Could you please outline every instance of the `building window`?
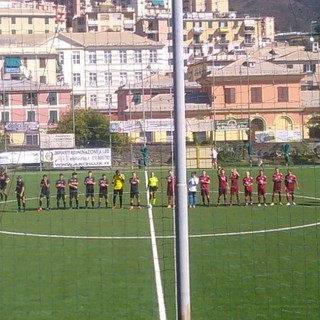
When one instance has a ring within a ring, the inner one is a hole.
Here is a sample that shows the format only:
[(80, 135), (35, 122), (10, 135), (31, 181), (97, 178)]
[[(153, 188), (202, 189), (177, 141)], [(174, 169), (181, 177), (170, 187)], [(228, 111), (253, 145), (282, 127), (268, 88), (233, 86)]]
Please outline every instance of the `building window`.
[(173, 131), (166, 131), (166, 142), (173, 142), (174, 140), (174, 135)]
[(60, 65), (64, 65), (64, 52), (59, 52), (58, 59)]
[(46, 66), (46, 59), (44, 58), (39, 58), (39, 67), (41, 68), (45, 68)]
[(35, 111), (31, 110), (30, 110), (28, 111), (27, 112), (27, 120), (25, 121), (29, 122), (33, 122), (37, 121), (34, 119), (36, 118)]
[(43, 76), (43, 75), (39, 77), (39, 79), (40, 83), (45, 84), (46, 84), (46, 76)]
[(50, 31), (46, 29), (45, 31), (46, 35), (48, 33), (50, 33)]
[(80, 64), (80, 53), (79, 51), (75, 51), (73, 52), (72, 53), (72, 60), (73, 64)]
[(187, 24), (186, 21), (183, 21), (183, 29), (185, 30), (187, 28)]
[(16, 34), (16, 30), (14, 29), (12, 29), (11, 32), (11, 34)]
[(45, 25), (48, 25), (49, 23), (49, 17), (45, 17), (44, 20)]
[(11, 24), (16, 24), (16, 17), (11, 17)]
[(0, 105), (9, 106), (9, 94), (7, 93), (0, 93)]
[(277, 92), (278, 90), (278, 102), (288, 102), (289, 100), (288, 87), (278, 87)]
[(30, 104), (35, 105), (39, 104), (38, 103), (38, 97), (37, 93), (24, 93), (23, 96), (23, 106), (30, 105)]
[(229, 103), (235, 103), (236, 99), (235, 98), (235, 88), (225, 88), (224, 91), (225, 103), (231, 104)]
[(212, 29), (213, 25), (212, 21), (209, 21), (208, 24), (208, 28), (211, 29)]
[(80, 73), (74, 73), (73, 76), (73, 85), (76, 86), (81, 86), (81, 78)]
[(7, 122), (9, 122), (9, 113), (8, 111), (5, 111), (1, 112), (1, 123), (4, 124)]
[(250, 89), (251, 93), (251, 102), (254, 103), (261, 103), (262, 101), (262, 88), (260, 87), (254, 87)]
[(112, 86), (112, 73), (110, 72), (106, 72), (105, 75), (105, 85), (108, 86)]
[(142, 99), (141, 93), (135, 93), (133, 94), (133, 98), (132, 100), (135, 106), (136, 105), (137, 105), (141, 103), (141, 97)]
[(56, 110), (50, 110), (49, 113), (49, 117), (48, 124), (56, 124), (58, 121), (58, 111)]
[(120, 72), (120, 85), (125, 85), (127, 82), (127, 73), (125, 72)]
[(152, 142), (152, 132), (140, 132), (139, 134), (140, 138), (140, 142), (146, 143), (151, 142)]
[(33, 18), (32, 17), (28, 17), (28, 24), (33, 24)]
[(96, 64), (97, 62), (96, 52), (94, 51), (90, 51), (89, 54), (89, 64)]
[(112, 95), (110, 94), (106, 94), (105, 97), (105, 102), (107, 106), (112, 105)]
[(75, 107), (80, 107), (81, 105), (81, 96), (77, 95), (74, 95), (72, 98), (74, 108)]
[(183, 35), (183, 41), (187, 41), (188, 37), (187, 39), (187, 35)]
[(29, 29), (28, 32), (28, 34), (33, 34), (33, 30), (31, 29)]
[(152, 63), (157, 63), (157, 50), (153, 49), (151, 51), (150, 49), (149, 56), (149, 62)]
[(141, 82), (142, 80), (142, 72), (135, 72), (135, 81), (137, 82)]
[(97, 86), (97, 74), (95, 73), (89, 73), (89, 82), (90, 86)]
[(120, 63), (127, 63), (127, 51), (125, 50), (121, 50), (119, 51), (120, 55)]
[(167, 39), (168, 40), (172, 40), (173, 38), (171, 31), (169, 34), (168, 32)]
[(50, 105), (57, 105), (57, 92), (49, 92), (47, 99), (47, 103)]
[(97, 96), (95, 95), (90, 95), (90, 105), (92, 106), (96, 106), (97, 104)]
[(26, 145), (38, 145), (38, 135), (36, 134), (27, 134), (25, 137)]
[(314, 74), (316, 70), (316, 65), (314, 64), (304, 64), (303, 67), (303, 72), (305, 73)]
[(135, 63), (141, 63), (142, 61), (142, 51), (140, 50), (135, 50)]
[(104, 62), (107, 64), (111, 64), (112, 62), (112, 57), (111, 50), (105, 50), (104, 53)]

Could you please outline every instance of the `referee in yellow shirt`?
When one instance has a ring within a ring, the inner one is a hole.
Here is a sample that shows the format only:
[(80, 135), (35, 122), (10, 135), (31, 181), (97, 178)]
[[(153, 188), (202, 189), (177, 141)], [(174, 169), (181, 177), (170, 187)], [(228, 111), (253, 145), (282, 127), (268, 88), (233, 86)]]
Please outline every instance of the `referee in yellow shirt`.
[(156, 203), (156, 192), (158, 189), (158, 178), (156, 177), (154, 172), (151, 172), (151, 174), (148, 180), (149, 196), (149, 202), (153, 204), (151, 205), (155, 205)]
[(117, 207), (116, 206), (116, 201), (117, 195), (119, 195), (120, 207), (121, 208), (122, 208), (123, 196), (123, 189), (125, 178), (126, 177), (122, 174), (121, 174), (119, 170), (116, 170), (116, 172), (114, 176), (113, 177), (112, 182), (114, 186), (113, 199), (113, 208)]

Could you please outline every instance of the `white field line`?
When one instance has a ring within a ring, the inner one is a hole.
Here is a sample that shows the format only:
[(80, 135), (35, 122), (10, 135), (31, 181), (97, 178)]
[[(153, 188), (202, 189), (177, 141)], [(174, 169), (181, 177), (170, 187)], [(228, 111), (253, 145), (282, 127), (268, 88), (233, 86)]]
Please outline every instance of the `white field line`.
[(150, 204), (148, 185), (148, 174), (146, 169), (145, 172), (145, 178), (147, 193), (147, 204), (149, 221), (150, 231), (150, 237), (152, 250), (154, 267), (156, 286), (158, 303), (159, 311), (159, 319), (161, 320), (165, 320), (167, 319), (166, 315), (166, 311), (164, 299), (163, 289), (162, 285), (160, 267), (158, 254), (157, 245), (155, 231), (153, 217), (152, 207)]

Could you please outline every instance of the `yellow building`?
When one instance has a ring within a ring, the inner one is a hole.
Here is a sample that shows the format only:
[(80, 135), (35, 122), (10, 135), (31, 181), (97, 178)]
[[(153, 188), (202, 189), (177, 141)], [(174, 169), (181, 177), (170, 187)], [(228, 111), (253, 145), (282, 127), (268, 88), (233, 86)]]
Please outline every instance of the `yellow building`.
[(218, 0), (220, 1), (212, 0), (183, 0), (183, 6), (184, 12), (228, 12), (229, 10), (229, 0)]

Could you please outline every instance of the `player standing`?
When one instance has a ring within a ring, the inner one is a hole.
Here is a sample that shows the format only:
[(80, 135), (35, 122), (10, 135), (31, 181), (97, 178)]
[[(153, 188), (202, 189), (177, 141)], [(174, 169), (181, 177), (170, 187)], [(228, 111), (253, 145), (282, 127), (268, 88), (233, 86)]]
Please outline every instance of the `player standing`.
[(189, 204), (189, 208), (195, 208), (196, 206), (196, 198), (197, 186), (199, 183), (199, 179), (196, 175), (196, 172), (192, 172), (191, 175), (191, 176), (188, 181), (188, 192)]
[(263, 170), (259, 170), (259, 174), (256, 178), (256, 182), (258, 186), (258, 206), (261, 206), (261, 198), (263, 198), (264, 207), (265, 206), (267, 206), (266, 199), (266, 190), (267, 178), (264, 174)]
[(151, 175), (148, 180), (149, 196), (149, 200), (150, 204), (152, 201), (152, 205), (155, 205), (156, 203), (157, 198), (156, 197), (156, 192), (158, 189), (158, 178), (156, 177), (154, 172), (151, 172)]
[(253, 204), (253, 184), (254, 180), (253, 179), (250, 175), (250, 172), (248, 171), (246, 171), (245, 176), (243, 179), (244, 190), (245, 198), (245, 202), (247, 207), (250, 203), (251, 207)]
[(85, 207), (86, 209), (88, 208), (89, 198), (91, 201), (92, 208), (94, 208), (94, 202), (95, 204), (94, 195), (94, 191), (95, 179), (91, 170), (89, 170), (87, 175), (84, 180), (84, 184), (86, 188), (86, 194)]
[(138, 209), (141, 209), (140, 199), (139, 192), (139, 183), (140, 181), (138, 177), (137, 176), (136, 172), (132, 172), (132, 176), (129, 180), (130, 188), (130, 206), (129, 210), (133, 210), (133, 204), (134, 198), (136, 198), (138, 207)]
[(22, 203), (23, 211), (24, 213), (26, 209), (25, 186), (25, 184), (20, 175), (17, 178), (17, 182), (15, 191), (16, 193), (17, 202), (18, 208), (18, 212), (21, 212), (21, 205)]
[(42, 211), (43, 198), (45, 197), (46, 199), (47, 204), (47, 208), (45, 209), (49, 210), (50, 208), (50, 182), (47, 176), (48, 175), (43, 175), (43, 177), (40, 182), (40, 191), (39, 202), (39, 206), (38, 211)]
[(101, 204), (103, 197), (105, 200), (105, 206), (107, 209), (108, 205), (108, 188), (109, 184), (108, 179), (107, 180), (106, 174), (102, 174), (101, 178), (99, 180), (99, 193), (98, 208), (102, 207), (101, 206)]
[(8, 196), (7, 191), (7, 187), (10, 181), (10, 179), (5, 170), (2, 166), (0, 169), (0, 199), (3, 200), (7, 201)]
[(56, 182), (55, 187), (56, 185), (57, 195), (57, 199), (56, 197), (57, 203), (57, 207), (59, 210), (60, 206), (60, 200), (64, 201), (63, 202), (64, 209), (66, 209), (66, 201), (65, 192), (66, 182), (63, 176), (63, 174), (59, 174), (58, 180)]
[(206, 201), (208, 206), (210, 205), (210, 193), (209, 189), (211, 180), (210, 179), (205, 170), (203, 170), (201, 175), (199, 178), (201, 193), (203, 207), (204, 206), (206, 205)]
[(233, 196), (236, 196), (238, 206), (240, 206), (239, 191), (239, 181), (240, 175), (237, 170), (236, 168), (235, 168), (231, 170), (230, 179), (231, 183), (230, 194), (230, 206), (234, 205), (233, 204)]
[(225, 206), (227, 202), (227, 192), (229, 188), (229, 184), (228, 183), (224, 168), (218, 167), (217, 178), (218, 176), (218, 193), (217, 204), (219, 207), (220, 203), (220, 199), (222, 195), (224, 199), (224, 201)]
[(114, 176), (113, 177), (112, 182), (114, 186), (113, 201), (113, 208), (117, 207), (116, 206), (116, 200), (118, 194), (119, 196), (120, 208), (122, 208), (123, 198), (123, 189), (125, 178), (126, 177), (122, 174), (121, 174), (119, 170), (116, 170), (116, 172)]
[(218, 165), (217, 163), (217, 159), (218, 153), (214, 145), (211, 150), (211, 155), (212, 165), (213, 169), (217, 169)]
[(299, 191), (299, 186), (298, 181), (296, 177), (292, 172), (290, 169), (287, 171), (287, 175), (285, 177), (285, 187), (287, 203), (286, 205), (288, 206), (291, 205), (296, 205), (296, 203), (294, 201), (294, 192), (295, 186)]
[(167, 207), (170, 208), (172, 208), (173, 204), (174, 186), (174, 176), (172, 171), (170, 169), (168, 172), (168, 175), (166, 179), (167, 181), (167, 191), (168, 203)]
[(283, 175), (280, 171), (279, 168), (275, 168), (275, 171), (272, 177), (273, 185), (273, 189), (272, 200), (270, 206), (274, 206), (274, 202), (276, 195), (278, 195), (279, 203), (279, 205), (282, 205), (282, 201), (281, 203), (282, 197), (281, 193), (282, 191), (282, 187)]
[(79, 184), (76, 171), (75, 173), (74, 171), (72, 174), (72, 177), (68, 180), (69, 192), (69, 202), (70, 208), (74, 208), (72, 206), (72, 200), (75, 199), (76, 205), (75, 209), (79, 209), (79, 205), (78, 190), (78, 186)]

